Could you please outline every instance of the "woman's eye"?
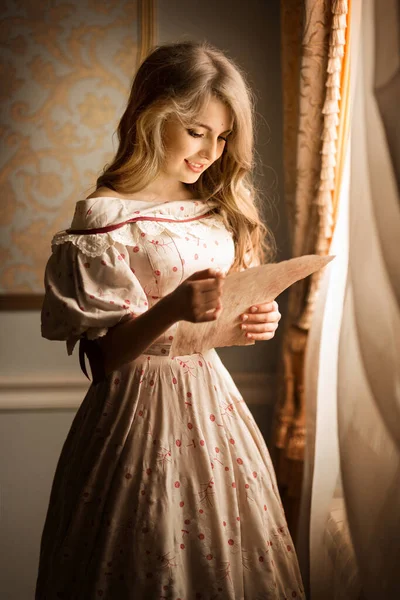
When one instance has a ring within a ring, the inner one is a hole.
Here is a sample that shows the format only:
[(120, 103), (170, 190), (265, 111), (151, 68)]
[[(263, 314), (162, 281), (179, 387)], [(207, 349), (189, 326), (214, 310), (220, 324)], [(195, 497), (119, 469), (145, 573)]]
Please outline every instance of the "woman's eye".
[[(191, 136), (197, 138), (203, 137), (203, 134), (199, 134), (195, 132), (194, 131), (189, 129), (188, 131)], [(219, 136), (219, 139), (224, 141), (226, 142), (227, 140), (228, 139), (221, 136)]]
[(195, 132), (194, 131), (189, 129), (188, 131), (191, 136), (196, 138), (201, 137), (202, 137), (202, 134), (199, 134)]

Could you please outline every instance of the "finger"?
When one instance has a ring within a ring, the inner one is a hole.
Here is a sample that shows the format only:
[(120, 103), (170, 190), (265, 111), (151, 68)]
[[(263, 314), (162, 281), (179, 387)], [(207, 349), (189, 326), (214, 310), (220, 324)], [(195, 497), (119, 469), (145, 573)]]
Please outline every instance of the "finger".
[(242, 330), (251, 333), (264, 333), (275, 332), (279, 324), (275, 323), (264, 323), (262, 324), (246, 324), (241, 326)]
[(222, 301), (219, 295), (214, 297), (210, 297), (208, 300), (204, 301), (203, 299), (200, 306), (206, 310), (207, 310), (213, 307), (220, 306), (222, 305)]
[(209, 302), (218, 300), (221, 296), (221, 294), (219, 290), (212, 289), (201, 294), (201, 302), (204, 303), (209, 303)]
[(217, 289), (221, 290), (224, 282), (223, 283), (223, 278), (219, 277), (214, 277), (216, 278), (210, 278), (199, 281), (195, 284), (198, 290), (202, 293), (206, 292), (210, 290)]
[(277, 311), (278, 309), (278, 304), (275, 300), (270, 302), (263, 303), (255, 305), (254, 305), (250, 307), (248, 312), (252, 314), (256, 313), (260, 313), (273, 311)]
[(246, 337), (247, 339), (251, 339), (257, 341), (264, 341), (269, 340), (273, 338), (275, 334), (275, 332), (268, 332), (266, 333), (246, 333)]
[(209, 312), (208, 311), (204, 313), (201, 317), (200, 322), (212, 321), (216, 320), (219, 316), (221, 311), (220, 309), (216, 309)]
[(222, 311), (222, 305), (220, 304), (215, 305), (215, 303), (210, 305), (203, 307), (204, 312), (203, 314), (208, 317), (209, 315), (213, 316), (214, 315), (219, 316)]
[[(271, 312), (266, 312), (258, 314), (248, 314), (242, 315), (241, 321), (245, 323), (260, 323), (275, 322), (279, 322), (281, 318), (281, 314), (276, 311)], [(242, 318), (246, 315), (246, 319)]]
[(186, 279), (187, 281), (196, 282), (201, 282), (205, 280), (211, 279), (223, 279), (226, 274), (219, 269), (215, 268), (208, 268), (194, 273)]

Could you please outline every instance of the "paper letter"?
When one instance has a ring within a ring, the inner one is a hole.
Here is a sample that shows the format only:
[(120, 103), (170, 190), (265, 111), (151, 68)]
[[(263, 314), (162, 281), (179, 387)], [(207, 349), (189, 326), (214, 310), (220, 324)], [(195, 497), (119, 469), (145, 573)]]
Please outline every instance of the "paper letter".
[(335, 257), (333, 256), (306, 255), (285, 261), (253, 267), (240, 272), (232, 273), (225, 278), (222, 291), (222, 312), (216, 321), (197, 323), (193, 323), (186, 321), (180, 321), (169, 353), (170, 357), (189, 355), (198, 352), (203, 352), (211, 348), (238, 345), (253, 345), (255, 340), (246, 339), (243, 332), (239, 326), (241, 314), (249, 310), (252, 305), (269, 302), (273, 300), (293, 283), (306, 277), (324, 267)]

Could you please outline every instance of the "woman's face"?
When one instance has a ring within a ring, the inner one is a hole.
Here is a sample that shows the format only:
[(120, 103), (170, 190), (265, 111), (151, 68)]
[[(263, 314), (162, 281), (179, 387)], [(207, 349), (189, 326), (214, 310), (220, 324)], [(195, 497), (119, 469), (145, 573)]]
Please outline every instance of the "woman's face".
[(222, 156), (227, 137), (233, 128), (231, 110), (218, 99), (212, 98), (197, 116), (190, 128), (184, 128), (176, 118), (168, 120), (165, 126), (166, 161), (163, 168), (163, 174), (171, 181), (181, 182), (186, 184), (196, 182), (201, 173)]

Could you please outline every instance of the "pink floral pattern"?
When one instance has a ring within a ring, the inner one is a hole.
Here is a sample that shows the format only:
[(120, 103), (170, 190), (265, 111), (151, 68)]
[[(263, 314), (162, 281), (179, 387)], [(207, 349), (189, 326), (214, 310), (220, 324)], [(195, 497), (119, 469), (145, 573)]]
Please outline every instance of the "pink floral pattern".
[[(36, 600), (94, 600), (100, 598), (111, 600), (196, 600), (253, 600), (305, 598), (295, 551), (287, 526), (268, 449), (251, 413), (215, 350), (171, 359), (167, 354), (176, 326), (170, 327), (146, 352), (89, 389), (75, 417), (59, 458), (42, 536)], [(46, 295), (42, 313), (42, 333), (46, 338), (67, 340), (69, 352), (84, 332), (95, 340), (120, 320), (141, 314), (193, 272), (215, 264), (227, 271), (235, 258), (232, 234), (209, 211), (212, 204), (199, 201), (171, 202), (160, 205), (108, 199), (77, 202), (80, 221), (75, 229), (91, 229), (121, 223), (138, 214), (153, 218), (148, 221), (137, 220), (122, 227), (114, 237), (108, 233), (84, 235), (62, 232), (53, 239), (53, 252), (46, 269)], [(202, 227), (197, 227), (184, 220), (197, 215)], [(172, 222), (162, 228), (161, 215)], [(149, 232), (148, 223), (160, 226)], [(104, 203), (115, 204), (107, 211)]]

